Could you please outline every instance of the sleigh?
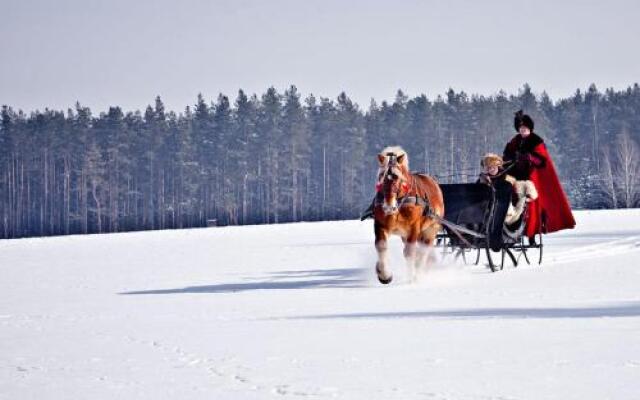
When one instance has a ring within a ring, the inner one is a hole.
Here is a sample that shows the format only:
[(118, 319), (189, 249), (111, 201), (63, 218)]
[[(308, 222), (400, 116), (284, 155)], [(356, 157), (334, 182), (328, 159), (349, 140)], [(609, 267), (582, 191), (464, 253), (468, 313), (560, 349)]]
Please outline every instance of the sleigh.
[(545, 219), (534, 236), (535, 240), (531, 244), (525, 234), (527, 217), (532, 207), (539, 207), (538, 202), (528, 203), (519, 219), (510, 225), (504, 223), (512, 196), (512, 186), (508, 182), (500, 181), (491, 186), (478, 183), (456, 184), (440, 184), (444, 196), (445, 211), (443, 228), (437, 237), (437, 244), (442, 250), (443, 255), (461, 259), (466, 263), (472, 262), (477, 265), (484, 253), (489, 268), (494, 272), (503, 269), (508, 259), (515, 268), (523, 259), (528, 265), (535, 261), (541, 265), (543, 253), (542, 231)]

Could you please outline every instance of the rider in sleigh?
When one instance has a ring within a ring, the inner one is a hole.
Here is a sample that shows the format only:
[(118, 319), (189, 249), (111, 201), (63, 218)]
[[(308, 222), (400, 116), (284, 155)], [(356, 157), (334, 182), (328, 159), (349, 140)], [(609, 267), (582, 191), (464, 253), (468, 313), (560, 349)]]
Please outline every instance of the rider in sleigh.
[(560, 183), (553, 163), (542, 138), (534, 132), (534, 123), (530, 116), (525, 114), (521, 110), (516, 113), (514, 120), (514, 127), (518, 134), (511, 139), (504, 149), (503, 158), (505, 164), (509, 164), (509, 174), (519, 181), (531, 181), (537, 190), (539, 196), (530, 203), (526, 224), (526, 235), (529, 239), (530, 243), (534, 243), (534, 236), (540, 230), (544, 233), (550, 233), (565, 229), (571, 229), (575, 227), (575, 222), (569, 203)]
[(482, 170), (476, 183), (492, 185), (499, 181), (504, 181), (510, 184), (513, 188), (513, 199), (514, 203), (510, 203), (507, 212), (505, 220), (505, 225), (509, 226), (516, 223), (522, 215), (527, 204), (536, 200), (538, 195), (535, 185), (529, 180), (517, 180), (512, 176), (506, 173), (509, 171), (503, 168), (504, 163), (502, 157), (496, 154), (488, 153), (482, 157), (481, 164)]

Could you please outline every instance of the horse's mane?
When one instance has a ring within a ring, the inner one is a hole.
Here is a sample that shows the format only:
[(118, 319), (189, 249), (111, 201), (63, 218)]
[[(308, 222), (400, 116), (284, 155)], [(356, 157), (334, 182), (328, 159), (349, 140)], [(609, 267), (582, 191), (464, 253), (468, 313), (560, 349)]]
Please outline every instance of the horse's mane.
[(394, 154), (396, 158), (402, 155), (404, 155), (404, 156), (401, 163), (400, 164), (405, 167), (406, 167), (407, 171), (409, 170), (408, 156), (406, 152), (402, 147), (398, 146), (388, 146), (383, 149), (380, 153), (380, 155), (385, 156), (386, 156), (390, 153)]

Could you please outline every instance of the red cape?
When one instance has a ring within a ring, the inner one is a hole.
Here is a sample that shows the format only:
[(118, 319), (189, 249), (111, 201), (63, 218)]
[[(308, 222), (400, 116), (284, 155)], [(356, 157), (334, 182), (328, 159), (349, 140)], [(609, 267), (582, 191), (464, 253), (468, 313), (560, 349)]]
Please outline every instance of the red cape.
[(536, 187), (538, 192), (538, 198), (534, 202), (530, 203), (526, 228), (526, 233), (528, 237), (534, 236), (540, 229), (540, 223), (544, 220), (541, 231), (544, 233), (550, 233), (565, 229), (571, 229), (575, 227), (576, 223), (572, 213), (568, 200), (559, 180), (553, 163), (544, 144), (540, 143), (534, 148), (534, 152), (538, 153), (546, 159), (546, 162), (542, 168), (534, 168), (530, 175), (530, 179)]

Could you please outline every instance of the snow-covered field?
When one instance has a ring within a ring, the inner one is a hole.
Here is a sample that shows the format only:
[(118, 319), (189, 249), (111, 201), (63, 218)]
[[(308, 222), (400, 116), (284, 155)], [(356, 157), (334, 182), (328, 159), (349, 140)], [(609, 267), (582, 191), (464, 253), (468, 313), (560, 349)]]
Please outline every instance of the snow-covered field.
[(268, 399), (272, 398), (423, 399), (640, 399), (640, 210), (576, 212), (577, 229), (546, 236), (544, 266), (509, 267), (495, 274), (483, 267), (455, 265), (446, 260), (426, 273), (418, 284), (406, 284), (399, 240), (392, 240), (394, 283), (384, 287), (375, 280), (372, 223), (355, 221), (147, 232), (0, 241), (0, 399)]

